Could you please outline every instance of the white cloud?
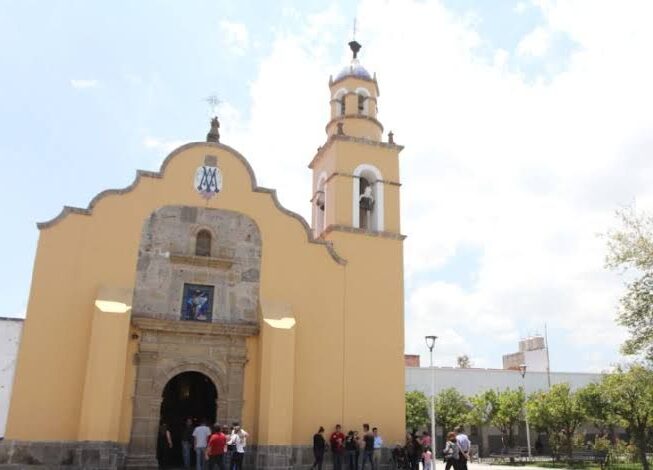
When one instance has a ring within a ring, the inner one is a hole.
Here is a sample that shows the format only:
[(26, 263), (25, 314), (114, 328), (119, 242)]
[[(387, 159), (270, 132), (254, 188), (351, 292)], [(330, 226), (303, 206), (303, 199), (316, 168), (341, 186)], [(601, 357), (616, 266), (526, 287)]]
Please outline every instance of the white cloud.
[[(522, 41), (515, 71), (505, 67), (508, 52), (496, 50), (488, 63), (477, 47), (485, 42), (468, 18), (459, 18), (436, 1), (389, 0), (381, 10), (374, 0), (363, 0), (357, 14), (364, 19), (362, 64), (377, 74), (382, 92), (379, 118), (405, 148), (402, 157), (402, 231), (409, 236), (405, 243), (406, 285), (406, 351), (424, 353), (423, 332), (428, 329), (439, 335), (446, 350), (437, 362), (453, 365), (456, 355), (467, 352), (478, 365), (501, 365), (501, 354), (513, 351), (520, 335), (539, 329), (546, 320), (550, 327), (567, 332), (566, 344), (587, 348), (588, 355), (568, 359), (581, 368), (608, 367), (625, 332), (614, 323), (617, 299), (622, 286), (618, 277), (603, 270), (604, 242), (596, 236), (613, 223), (613, 208), (636, 198), (641, 209), (653, 210), (653, 160), (653, 127), (649, 111), (653, 106), (653, 64), (641, 58), (653, 55), (653, 31), (646, 22), (653, 4), (645, 1), (623, 8), (611, 2), (537, 2), (545, 21)], [(349, 21), (334, 8), (306, 19), (304, 29), (294, 34), (280, 30), (250, 87), (252, 106), (247, 118), (235, 115), (222, 140), (238, 149), (250, 160), (262, 185), (279, 188), (281, 201), (289, 208), (309, 216), (310, 178), (305, 166), (325, 137), (323, 129), (328, 117), (327, 76), (339, 70), (346, 57), (345, 38), (334, 37), (336, 29)], [(526, 80), (518, 60), (547, 53), (550, 30), (568, 36), (578, 45), (563, 62), (567, 65), (545, 82)], [(479, 257), (472, 273), (473, 285), (465, 287), (433, 277), (432, 273), (451, 265), (460, 246), (478, 246)], [(334, 64), (327, 51), (342, 41), (342, 60)], [(611, 24), (610, 36), (604, 33), (607, 23)], [(397, 31), (397, 24), (412, 25)]]
[(225, 42), (233, 53), (239, 55), (243, 55), (247, 50), (249, 43), (249, 36), (248, 31), (245, 25), (241, 23), (222, 20), (219, 25)]
[(98, 80), (92, 79), (72, 79), (71, 78), (70, 83), (73, 88), (80, 89), (94, 88), (98, 87), (100, 83)]
[(183, 140), (167, 140), (148, 136), (143, 139), (143, 145), (147, 148), (166, 155), (182, 145), (188, 142)]
[(545, 28), (538, 26), (521, 39), (517, 46), (517, 53), (522, 56), (543, 57), (548, 51), (551, 44), (551, 32)]

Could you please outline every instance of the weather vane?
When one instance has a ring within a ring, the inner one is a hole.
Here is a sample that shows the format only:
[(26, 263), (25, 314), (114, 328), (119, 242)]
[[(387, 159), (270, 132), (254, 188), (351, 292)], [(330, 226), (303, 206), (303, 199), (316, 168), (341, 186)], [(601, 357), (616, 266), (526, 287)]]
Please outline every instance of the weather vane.
[(222, 101), (218, 98), (216, 94), (212, 94), (204, 100), (209, 104), (210, 108), (210, 116), (213, 117), (217, 117), (217, 109), (219, 105)]

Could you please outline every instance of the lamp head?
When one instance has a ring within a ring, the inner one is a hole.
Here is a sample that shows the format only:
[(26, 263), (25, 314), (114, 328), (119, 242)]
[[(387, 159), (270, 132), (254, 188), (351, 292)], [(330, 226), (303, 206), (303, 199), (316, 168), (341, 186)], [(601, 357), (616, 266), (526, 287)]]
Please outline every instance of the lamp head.
[(526, 364), (520, 364), (519, 366), (519, 370), (522, 376), (522, 378), (524, 377), (526, 372), (527, 368)]
[(435, 342), (438, 337), (436, 336), (430, 335), (432, 336), (426, 336), (425, 338), (426, 344), (429, 350), (431, 350), (434, 348)]

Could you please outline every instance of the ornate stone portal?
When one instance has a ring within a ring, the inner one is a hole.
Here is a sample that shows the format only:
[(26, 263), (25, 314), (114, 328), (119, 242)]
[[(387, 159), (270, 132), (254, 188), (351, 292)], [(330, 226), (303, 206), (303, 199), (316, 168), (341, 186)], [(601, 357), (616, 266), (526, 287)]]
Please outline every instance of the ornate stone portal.
[[(257, 316), (261, 246), (258, 229), (252, 220), (241, 214), (218, 210), (173, 206), (157, 210), (145, 224), (142, 236), (134, 298), (133, 326), (139, 337), (139, 345), (136, 357), (136, 377), (133, 401), (133, 422), (127, 460), (127, 468), (156, 468), (156, 445), (163, 391), (170, 380), (181, 373), (193, 371), (202, 373), (212, 381), (217, 390), (217, 420), (222, 423), (240, 421), (243, 404), (244, 369), (247, 360), (246, 337), (258, 334)], [(195, 256), (195, 238), (200, 231), (211, 233), (209, 256)], [(199, 302), (193, 297), (185, 298), (189, 285), (210, 289), (214, 295)]]

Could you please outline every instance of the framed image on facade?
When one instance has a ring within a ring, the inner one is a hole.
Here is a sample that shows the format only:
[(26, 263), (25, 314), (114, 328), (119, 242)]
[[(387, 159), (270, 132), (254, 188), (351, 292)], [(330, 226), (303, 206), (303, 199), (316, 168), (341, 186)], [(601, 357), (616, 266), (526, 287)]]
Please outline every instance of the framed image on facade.
[(213, 302), (214, 296), (214, 286), (190, 284), (184, 284), (181, 311), (181, 320), (212, 322), (212, 317)]

